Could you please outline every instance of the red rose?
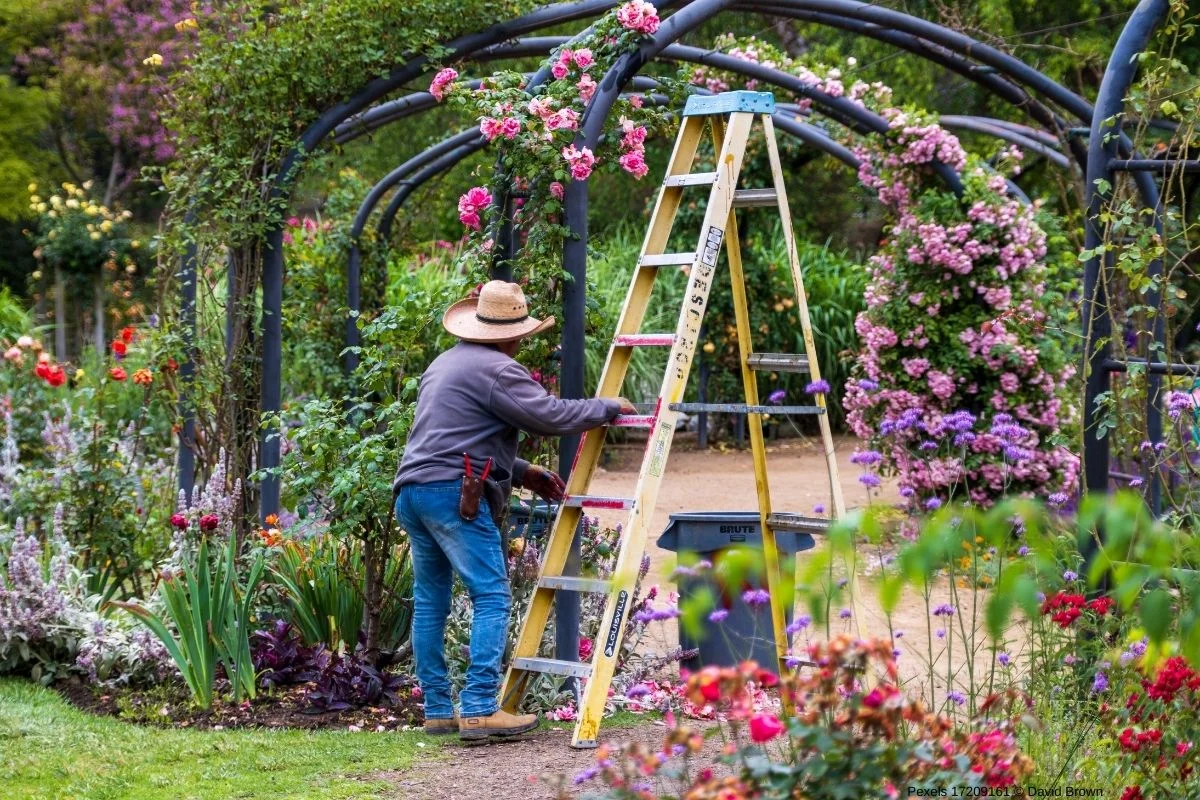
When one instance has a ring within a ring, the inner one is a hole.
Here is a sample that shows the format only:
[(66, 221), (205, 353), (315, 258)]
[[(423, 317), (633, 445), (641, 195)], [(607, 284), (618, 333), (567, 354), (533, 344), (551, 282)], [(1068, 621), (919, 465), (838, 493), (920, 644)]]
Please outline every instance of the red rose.
[(1120, 800), (1143, 800), (1143, 796), (1139, 785), (1133, 785), (1125, 788), (1121, 796)]
[(125, 356), (127, 352), (127, 346), (125, 341), (117, 340), (112, 343), (111, 348), (116, 356), (121, 357)]
[(170, 519), (172, 526), (179, 529), (186, 529), (189, 525), (186, 517), (182, 514), (177, 513), (172, 515)]
[(121, 331), (120, 335), (123, 342), (128, 343), (132, 342), (136, 330), (131, 326), (126, 326)]
[(39, 361), (35, 367), (35, 375), (44, 380), (48, 378), (50, 368), (50, 364), (47, 362)]
[(1104, 596), (1092, 600), (1087, 603), (1088, 608), (1100, 615), (1103, 616), (1113, 609), (1115, 602), (1111, 597)]
[(126, 371), (123, 368), (115, 367), (109, 370), (109, 373), (112, 378), (117, 381), (125, 381), (127, 377)]
[(65, 373), (61, 365), (55, 364), (50, 367), (45, 378), (46, 382), (52, 387), (59, 387), (65, 382), (66, 378)]
[(588, 661), (591, 659), (594, 647), (593, 641), (589, 638), (585, 637), (581, 637), (579, 643), (578, 653), (580, 661)]
[(211, 531), (216, 529), (219, 524), (219, 519), (217, 515), (213, 514), (207, 514), (200, 517), (199, 524), (202, 531)]

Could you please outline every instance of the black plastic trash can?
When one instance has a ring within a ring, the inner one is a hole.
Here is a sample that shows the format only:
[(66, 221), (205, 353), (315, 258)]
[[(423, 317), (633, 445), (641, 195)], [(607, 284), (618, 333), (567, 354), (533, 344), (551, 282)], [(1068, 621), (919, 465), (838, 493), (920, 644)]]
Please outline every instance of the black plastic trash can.
[[(724, 587), (717, 585), (716, 576), (711, 570), (703, 570), (693, 576), (679, 575), (678, 584), (681, 605), (702, 586), (709, 586), (722, 608), (727, 606), (728, 616), (718, 624), (706, 624), (703, 638), (695, 640), (680, 627), (680, 643), (683, 648), (699, 650), (697, 656), (682, 663), (684, 667), (693, 670), (708, 665), (731, 666), (749, 658), (767, 669), (776, 669), (770, 604), (753, 607), (744, 602), (742, 595), (746, 589), (767, 587)], [(761, 549), (762, 537), (759, 511), (744, 512), (689, 512), (670, 515), (668, 526), (656, 542), (660, 548), (675, 552), (690, 552), (715, 563), (721, 552), (736, 546)], [(776, 532), (777, 547), (781, 555), (793, 554), (816, 547), (812, 534), (800, 532)], [(787, 597), (784, 604), (786, 619), (791, 622), (792, 599)]]
[(514, 496), (510, 502), (507, 524), (509, 538), (522, 538), (539, 539), (543, 537), (552, 521), (556, 508), (544, 502), (530, 503)]

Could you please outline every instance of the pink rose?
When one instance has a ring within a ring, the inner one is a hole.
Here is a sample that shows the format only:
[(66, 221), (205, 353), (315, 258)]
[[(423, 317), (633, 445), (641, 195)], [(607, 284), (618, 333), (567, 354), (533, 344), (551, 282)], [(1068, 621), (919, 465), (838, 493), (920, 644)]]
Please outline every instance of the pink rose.
[(573, 178), (577, 180), (583, 180), (590, 176), (595, 160), (595, 156), (589, 148), (577, 149), (573, 144), (563, 148), (561, 152), (564, 158), (568, 163)]
[(457, 71), (451, 68), (445, 68), (438, 72), (431, 83), (430, 92), (439, 103), (444, 97), (446, 87), (459, 77)]
[(584, 74), (576, 85), (576, 87), (579, 91), (581, 101), (584, 105), (588, 104), (594, 95), (597, 89), (597, 84), (588, 74)]
[(766, 712), (760, 712), (751, 717), (749, 724), (750, 735), (753, 742), (760, 744), (765, 743), (779, 736), (784, 730), (783, 724), (775, 714)]
[(564, 79), (568, 73), (568, 69), (566, 65), (560, 62), (553, 65), (551, 69), (551, 73), (555, 79)]
[(634, 95), (629, 98), (630, 105), (636, 108), (642, 108), (644, 104), (642, 96), (638, 95)]
[(472, 188), (466, 193), (460, 197), (458, 206), (460, 214), (459, 218), (461, 223), (470, 228), (479, 229), (481, 223), (479, 212), (490, 206), (492, 199), (489, 192), (483, 187), (478, 186)]
[(574, 180), (586, 180), (590, 175), (592, 170), (589, 165), (582, 163), (576, 163), (571, 165), (571, 175)]
[(544, 120), (554, 113), (549, 100), (542, 98), (534, 98), (528, 105), (528, 109), (530, 113), (539, 118)]
[(572, 109), (564, 108), (552, 114), (545, 119), (546, 129), (552, 131), (560, 129), (569, 130), (575, 130), (578, 126), (578, 113)]
[(474, 212), (460, 212), (459, 217), (461, 223), (465, 226), (472, 229), (479, 230), (481, 226), (481, 220), (478, 214)]
[(635, 150), (626, 153), (620, 157), (619, 162), (621, 167), (639, 180), (648, 173), (648, 167), (644, 159), (644, 153), (640, 150)]
[(521, 131), (521, 125), (519, 121), (516, 117), (506, 117), (501, 124), (501, 134), (508, 139), (512, 139)]
[(481, 119), (479, 127), (481, 133), (489, 142), (501, 135), (502, 129), (502, 124), (500, 120), (490, 117), (485, 117)]
[(626, 29), (645, 34), (652, 34), (656, 32), (659, 26), (660, 22), (655, 6), (643, 0), (631, 0), (619, 8), (617, 12), (617, 20)]
[(593, 55), (591, 50), (587, 48), (583, 48), (574, 52), (573, 57), (575, 64), (581, 69), (586, 69), (594, 63)]
[(563, 185), (559, 182), (556, 181), (551, 183), (549, 188), (551, 196), (561, 201), (565, 194)]

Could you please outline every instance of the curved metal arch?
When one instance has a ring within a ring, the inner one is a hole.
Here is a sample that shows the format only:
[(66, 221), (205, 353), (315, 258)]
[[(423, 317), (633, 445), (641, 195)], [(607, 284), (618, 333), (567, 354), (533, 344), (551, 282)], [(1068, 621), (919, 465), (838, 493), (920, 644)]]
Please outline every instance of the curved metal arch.
[[(909, 30), (953, 50), (963, 50), (1010, 77), (1016, 76), (1078, 115), (1080, 99), (1020, 61), (933, 24), (892, 11), (845, 0), (791, 0), (771, 9), (801, 8), (856, 17), (886, 26)], [(286, 197), (295, 167), (304, 153), (316, 146), (339, 123), (363, 110), (367, 105), (418, 74), (428, 62), (422, 57), (399, 66), (386, 77), (374, 80), (352, 98), (326, 111), (305, 131), (298, 146), (285, 158), (273, 195)], [(263, 408), (268, 411), (278, 409), (279, 401), (281, 331), (279, 323), (282, 278), (281, 229), (267, 232), (263, 274), (264, 343)], [(601, 13), (616, 4), (605, 0), (583, 0), (579, 2), (545, 7), (525, 16), (449, 42), (447, 47), (465, 59), (498, 43), (546, 26)], [(696, 0), (665, 21), (654, 41), (658, 43), (669, 41), (720, 10), (736, 7), (736, 3)], [(264, 434), (261, 466), (271, 467), (278, 463), (278, 440)], [(264, 509), (277, 504), (278, 487), (269, 479), (263, 493)], [(644, 63), (643, 47), (628, 64)], [(686, 26), (675, 17), (696, 21)], [(671, 37), (662, 36), (664, 29)]]
[[(1118, 153), (1120, 139), (1110, 134), (1120, 132), (1126, 97), (1137, 71), (1136, 56), (1145, 50), (1153, 33), (1166, 17), (1169, 10), (1168, 0), (1141, 0), (1120, 34), (1111, 54), (1097, 95), (1096, 108), (1091, 121), (1085, 187), (1087, 204), (1084, 251), (1092, 254), (1085, 260), (1081, 323), (1085, 338), (1086, 367), (1083, 418), (1083, 490), (1088, 491), (1108, 491), (1110, 447), (1108, 437), (1094, 437), (1100, 411), (1095, 401), (1109, 388), (1112, 325), (1104, 276), (1108, 268), (1101, 251), (1106, 236), (1100, 216), (1111, 195), (1116, 176), (1111, 163)], [(1150, 441), (1161, 440), (1161, 418), (1156, 401), (1158, 378), (1147, 375), (1148, 432)], [(1156, 470), (1151, 490), (1151, 506), (1157, 513), (1161, 493)], [(1163, 335), (1161, 313), (1155, 322), (1155, 340), (1161, 343)], [(1089, 562), (1096, 545), (1090, 540), (1086, 557)]]

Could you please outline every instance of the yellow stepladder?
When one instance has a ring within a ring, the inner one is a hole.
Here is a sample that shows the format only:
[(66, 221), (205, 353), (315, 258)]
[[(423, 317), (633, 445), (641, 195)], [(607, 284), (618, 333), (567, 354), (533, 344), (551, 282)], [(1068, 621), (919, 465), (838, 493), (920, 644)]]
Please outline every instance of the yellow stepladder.
[[(747, 416), (763, 536), (763, 549), (779, 672), (783, 674), (788, 646), (780, 562), (775, 535), (777, 531), (819, 532), (827, 529), (827, 520), (772, 511), (761, 417), (766, 414), (817, 414), (828, 466), (833, 514), (845, 513), (831, 433), (822, 396), (807, 406), (760, 406), (755, 371), (808, 372), (816, 381), (820, 376), (771, 118), (776, 106), (771, 93), (740, 91), (689, 99), (597, 390), (597, 397), (618, 397), (635, 347), (670, 347), (666, 371), (653, 414), (616, 417), (608, 426), (647, 429), (650, 435), (632, 497), (606, 497), (587, 494), (606, 436), (606, 427), (585, 433), (567, 483), (566, 496), (551, 528), (535, 591), (526, 613), (501, 694), (503, 708), (516, 712), (533, 676), (551, 674), (585, 680), (571, 745), (579, 748), (596, 747), (599, 728), (616, 664), (653, 513), (679, 413), (741, 413)], [(749, 307), (735, 218), (735, 208), (777, 207), (781, 216), (806, 349), (805, 355), (752, 353)], [(730, 265), (745, 404), (682, 403), (720, 253), (724, 245)], [(560, 591), (603, 593), (609, 595), (590, 664), (540, 657), (538, 653), (555, 594)], [(625, 510), (629, 512), (611, 580), (564, 575), (567, 555), (585, 509)], [(672, 266), (691, 268), (683, 304), (675, 332), (641, 333), (658, 269)], [(711, 186), (700, 235), (695, 249), (685, 252), (665, 252), (685, 189)], [(765, 188), (737, 189), (746, 147), (755, 119), (762, 119), (774, 184)], [(690, 173), (707, 123), (711, 124), (716, 160), (713, 172)], [(851, 574), (851, 600), (858, 625), (857, 584)]]

